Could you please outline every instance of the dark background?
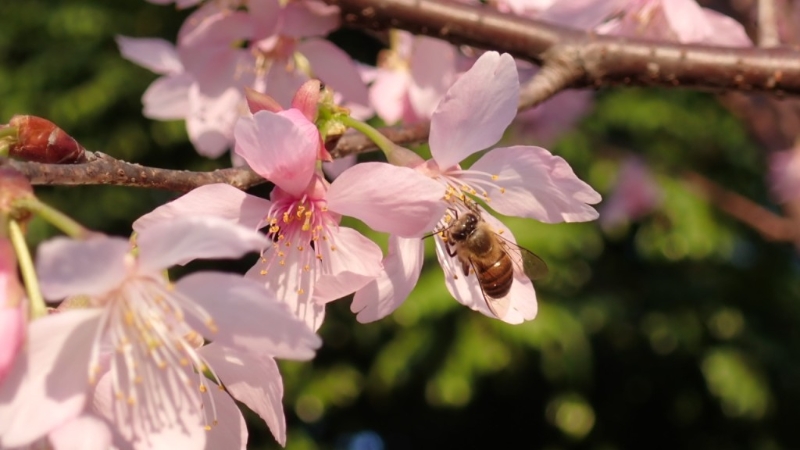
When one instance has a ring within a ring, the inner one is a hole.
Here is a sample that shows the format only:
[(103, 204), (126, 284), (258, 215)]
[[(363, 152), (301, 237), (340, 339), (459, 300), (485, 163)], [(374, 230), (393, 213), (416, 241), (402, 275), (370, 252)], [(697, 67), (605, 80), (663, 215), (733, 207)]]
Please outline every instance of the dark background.
[[(660, 89), (610, 89), (598, 93), (593, 111), (549, 149), (569, 160), (578, 175), (606, 195), (613, 184), (622, 154), (639, 154), (648, 161), (666, 198), (658, 211), (635, 223), (605, 232), (596, 223), (545, 225), (530, 220), (506, 219), (520, 242), (549, 262), (551, 277), (536, 286), (541, 307), (537, 320), (514, 327), (470, 311), (448, 296), (430, 244), (426, 270), (410, 299), (394, 315), (369, 325), (358, 324), (349, 310), (349, 298), (332, 303), (321, 331), (325, 345), (310, 363), (282, 363), (290, 448), (376, 449), (506, 447), (603, 450), (653, 448), (770, 450), (800, 448), (797, 430), (800, 407), (800, 266), (794, 246), (769, 242), (709, 204), (682, 177), (689, 168), (776, 211), (764, 183), (766, 154), (712, 94)], [(199, 158), (187, 140), (183, 122), (157, 122), (142, 117), (140, 97), (156, 75), (120, 58), (113, 35), (173, 39), (186, 13), (136, 0), (98, 1), (27, 1), (0, 4), (0, 123), (17, 114), (36, 114), (53, 120), (87, 147), (126, 160), (159, 167), (207, 170), (230, 165), (227, 155), (213, 162)], [(126, 236), (134, 219), (177, 195), (128, 187), (37, 187), (37, 194), (91, 228)], [(334, 40), (367, 63), (380, 43), (350, 31), (335, 33)], [(248, 412), (251, 448), (273, 448), (277, 446), (262, 422)], [(48, 226), (34, 220), (29, 235), (32, 244), (54, 233)], [(245, 270), (247, 260), (222, 269)]]

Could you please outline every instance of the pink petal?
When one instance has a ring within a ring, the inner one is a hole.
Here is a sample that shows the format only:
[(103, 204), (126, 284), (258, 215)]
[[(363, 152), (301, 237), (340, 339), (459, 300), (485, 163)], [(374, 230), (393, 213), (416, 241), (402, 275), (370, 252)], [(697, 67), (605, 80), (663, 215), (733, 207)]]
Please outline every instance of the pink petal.
[(99, 308), (68, 311), (43, 317), (32, 322), (29, 327), (28, 344), (4, 382), (0, 384), (0, 448), (11, 448), (26, 445), (42, 437), (70, 419), (79, 415), (83, 410), (89, 383), (88, 377), (90, 352), (101, 314)]
[(713, 30), (710, 36), (707, 36), (703, 42), (708, 44), (735, 47), (752, 47), (753, 43), (747, 34), (743, 25), (732, 18), (703, 7), (703, 14)]
[(199, 187), (172, 201), (155, 209), (151, 212), (142, 216), (133, 223), (133, 230), (140, 233), (157, 223), (168, 222), (186, 216), (211, 216), (218, 217), (254, 230), (258, 229), (262, 219), (269, 209), (272, 202), (265, 199), (247, 194), (240, 190), (229, 185), (217, 183)]
[(140, 250), (139, 263), (144, 271), (159, 271), (177, 264), (183, 264), (194, 259), (229, 258), (238, 258), (249, 252), (258, 251), (271, 244), (270, 240), (257, 231), (235, 224), (222, 218), (207, 216), (197, 216), (193, 217), (183, 217), (167, 222), (156, 223), (143, 230), (137, 237), (137, 244)]
[(677, 36), (679, 42), (687, 43), (696, 42), (701, 42), (708, 36), (712, 35), (713, 31), (710, 25), (705, 19), (702, 9), (695, 0), (671, 0), (660, 3), (661, 8), (672, 30)]
[[(262, 284), (235, 274), (229, 274), (217, 272), (196, 272), (179, 280), (176, 286), (177, 290), (196, 302), (210, 314), (219, 330), (216, 334), (207, 334), (206, 338), (226, 347), (234, 347), (258, 355), (266, 354), (281, 358), (300, 359), (311, 359), (314, 355), (314, 350), (320, 346), (321, 342), (317, 336), (290, 312), (286, 305), (276, 300), (275, 295), (264, 288)], [(206, 330), (206, 324), (196, 322), (196, 318), (186, 317), (195, 330)]]
[(575, 175), (568, 163), (563, 158), (553, 155), (541, 147), (516, 146), (505, 148), (498, 148), (489, 152), (472, 165), (470, 171), (482, 172), (497, 176), (496, 185), (504, 188), (505, 192), (495, 187), (487, 188), (490, 200), (489, 207), (505, 215), (531, 218), (548, 223), (592, 221), (598, 217), (597, 211), (589, 205), (597, 203), (602, 199), (598, 193)]
[(166, 75), (171, 74), (177, 74), (183, 72), (183, 66), (179, 58), (174, 45), (164, 39), (150, 38), (131, 38), (119, 35), (115, 38), (123, 57), (158, 74)]
[(541, 13), (538, 18), (544, 21), (551, 22), (583, 30), (589, 30), (599, 25), (619, 13), (628, 6), (632, 2), (629, 0), (573, 0), (571, 1), (558, 1)]
[(282, 14), (280, 0), (248, 0), (247, 6), (249, 14), (254, 21), (254, 34), (251, 41), (257, 41), (273, 35), (276, 33)]
[(343, 101), (364, 105), (369, 105), (369, 95), (367, 87), (362, 81), (355, 63), (348, 54), (327, 40), (319, 39), (309, 39), (298, 44), (297, 51), (306, 57), (309, 61), (313, 74), (334, 90), (340, 93)]
[(295, 70), (289, 70), (287, 66), (287, 61), (274, 60), (267, 74), (266, 87), (266, 93), (276, 100), (282, 107), (289, 108), (294, 94), (308, 78)]
[(221, 389), (214, 388), (207, 391), (213, 399), (216, 410), (217, 423), (212, 425), (211, 429), (207, 433), (205, 449), (235, 449), (244, 450), (247, 448), (248, 434), (246, 423), (241, 411), (228, 393)]
[(200, 91), (198, 86), (195, 82), (189, 89), (189, 101), (190, 106), (186, 119), (187, 132), (192, 143), (200, 155), (212, 158), (220, 157), (229, 147), (233, 139), (233, 131), (235, 123), (240, 117), (240, 109), (243, 105), (243, 94), (240, 89), (232, 87), (214, 95), (208, 95)]
[(283, 394), (283, 385), (281, 375), (274, 359), (268, 356), (259, 357), (239, 352), (213, 343), (201, 348), (199, 352), (205, 357), (230, 394), (236, 399), (258, 414), (267, 424), (276, 440), (281, 446), (285, 446), (286, 440), (286, 425), (282, 402)]
[(472, 68), (460, 77), (449, 90), (431, 117), (431, 126), (429, 142), (432, 155), (437, 164), (444, 169), (454, 166), (471, 154), (491, 146), (498, 142), (507, 127), (516, 115), (519, 98), (519, 84), (516, 66), (512, 57), (507, 54), (499, 54), (493, 51), (484, 53), (475, 63)]
[(370, 88), (369, 95), (370, 101), (378, 115), (388, 124), (392, 125), (400, 121), (403, 117), (405, 106), (405, 102), (410, 82), (410, 73), (404, 70), (395, 70), (377, 69), (378, 74), (374, 83)]
[(107, 424), (101, 419), (88, 415), (82, 415), (62, 425), (49, 434), (49, 439), (55, 450), (105, 450), (110, 448), (112, 441), (112, 436)]
[(283, 109), (277, 101), (271, 97), (248, 87), (244, 87), (245, 95), (249, 111), (254, 114), (259, 111), (264, 110), (276, 113), (282, 111)]
[(456, 49), (448, 42), (428, 37), (420, 36), (414, 40), (414, 50), (411, 57), (410, 65), (412, 80), (409, 89), (409, 98), (416, 114), (421, 117), (430, 118), (456, 77)]
[(337, 231), (332, 231), (328, 236), (328, 245), (321, 244), (321, 253), (323, 257), (323, 264), (328, 266), (329, 270), (320, 275), (315, 284), (313, 298), (315, 302), (321, 304), (329, 302), (353, 293), (374, 279), (380, 274), (382, 253), (379, 246), (355, 230), (345, 227), (339, 227)]
[(356, 155), (349, 155), (342, 158), (336, 159), (330, 162), (323, 163), (322, 167), (323, 171), (329, 179), (335, 179), (342, 173), (346, 170), (352, 167), (356, 164), (357, 160)]
[(101, 295), (117, 287), (127, 275), (126, 255), (130, 248), (128, 241), (120, 238), (102, 236), (85, 241), (78, 241), (62, 237), (53, 238), (41, 244), (37, 252), (37, 271), (42, 292), (47, 299), (58, 300), (71, 295), (85, 295), (94, 296)]
[(186, 117), (190, 107), (189, 98), (189, 94), (191, 86), (194, 81), (193, 77), (189, 74), (185, 73), (175, 75), (162, 77), (154, 81), (148, 88), (143, 95), (142, 100), (144, 106), (143, 115), (151, 119), (164, 120), (174, 120), (187, 118)]
[(288, 110), (277, 113), (261, 111), (253, 115), (252, 119), (244, 118), (237, 123), (234, 132), (236, 141), (235, 152), (245, 159), (253, 170), (291, 194), (299, 197), (308, 185), (314, 173), (316, 160), (319, 148), (319, 135), (316, 126), (305, 118), (299, 110)]
[(252, 17), (248, 14), (240, 11), (229, 12), (208, 17), (190, 31), (182, 34), (179, 40), (178, 51), (186, 71), (191, 73), (202, 87), (203, 91), (213, 94), (217, 93), (228, 88), (235, 82), (242, 67), (243, 58), (252, 58), (247, 50), (237, 48), (235, 44), (252, 38), (254, 33)]
[(300, 2), (291, 2), (286, 5), (282, 13), (282, 21), (280, 34), (288, 37), (299, 38), (315, 36), (324, 36), (340, 27), (340, 12), (338, 7), (327, 5), (321, 2), (307, 0)]
[(328, 192), (328, 206), (330, 210), (340, 214), (355, 217), (377, 231), (390, 233), (403, 237), (421, 236), (433, 230), (447, 207), (443, 199), (446, 190), (443, 185), (412, 169), (378, 162), (358, 164), (344, 172), (332, 183)]
[(25, 338), (27, 321), (26, 320), (26, 315), (23, 309), (25, 306), (24, 302), (20, 302), (15, 306), (10, 306), (5, 304), (6, 298), (5, 288), (2, 274), (0, 274), (0, 383), (1, 385), (11, 369), (23, 345)]
[[(464, 276), (462, 269), (455, 258), (452, 258), (445, 254), (441, 242), (437, 241), (437, 256), (441, 265), (456, 268), (455, 273), (445, 270), (445, 282), (448, 290), (455, 299), (466, 306), (489, 317), (496, 318), (508, 323), (515, 324), (534, 319), (538, 309), (535, 292), (531, 281), (522, 273), (521, 262), (518, 255), (515, 263), (514, 276), (510, 292), (504, 298), (491, 300), (498, 315), (495, 315), (489, 307), (474, 273)], [(484, 212), (483, 217), (497, 232), (502, 231), (502, 236), (513, 243), (516, 242), (513, 235), (508, 228), (492, 216)]]
[(390, 236), (389, 243), (389, 252), (383, 262), (383, 270), (378, 279), (374, 280), (356, 293), (350, 310), (357, 314), (357, 320), (362, 323), (367, 323), (376, 321), (390, 314), (404, 302), (415, 286), (419, 278), (424, 258), (424, 245), (421, 239), (407, 239)]

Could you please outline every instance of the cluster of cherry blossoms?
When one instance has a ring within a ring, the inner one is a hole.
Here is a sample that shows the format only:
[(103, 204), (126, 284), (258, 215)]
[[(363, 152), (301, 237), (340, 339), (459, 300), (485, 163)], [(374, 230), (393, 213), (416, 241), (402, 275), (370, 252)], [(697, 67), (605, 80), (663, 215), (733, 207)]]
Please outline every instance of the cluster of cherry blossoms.
[[(161, 75), (144, 94), (144, 115), (158, 120), (184, 119), (190, 139), (200, 154), (216, 158), (232, 147), (235, 159), (275, 185), (266, 200), (224, 184), (204, 185), (136, 220), (131, 240), (89, 232), (56, 213), (48, 214), (70, 237), (57, 237), (41, 244), (32, 263), (19, 236), (25, 213), (44, 211), (28, 185), (8, 175), (0, 193), (0, 406), (0, 448), (48, 444), (62, 449), (81, 441), (80, 448), (245, 448), (248, 433), (234, 399), (246, 404), (267, 423), (279, 443), (285, 444), (286, 428), (282, 405), (282, 382), (275, 358), (310, 360), (321, 343), (315, 332), (323, 325), (326, 304), (353, 295), (351, 308), (361, 323), (387, 317), (408, 298), (422, 271), (425, 237), (432, 236), (447, 288), (458, 302), (489, 317), (514, 324), (533, 319), (538, 311), (535, 289), (515, 253), (507, 291), (494, 300), (449, 231), (462, 216), (473, 214), (513, 249), (514, 235), (492, 212), (551, 223), (592, 221), (601, 195), (577, 177), (567, 162), (542, 147), (521, 145), (494, 148), (509, 128), (530, 133), (530, 120), (549, 132), (575, 120), (590, 100), (587, 93), (567, 92), (525, 116), (517, 114), (521, 84), (536, 74), (532, 68), (498, 52), (466, 53), (443, 41), (394, 30), (376, 68), (358, 64), (323, 37), (339, 27), (339, 10), (316, 1), (233, 0), (205, 2), (187, 18), (174, 44), (158, 39), (117, 38), (123, 56)], [(740, 25), (689, 0), (545, 1), (495, 2), (497, 9), (617, 34), (738, 46), (751, 45)], [(610, 221), (642, 214), (658, 203), (659, 193), (640, 163), (629, 163), (620, 178), (620, 195), (608, 203)], [(332, 159), (325, 144), (352, 127), (370, 136), (384, 153), (388, 162), (347, 163), (330, 182), (321, 168)], [(430, 120), (429, 161), (387, 140), (361, 121), (375, 114), (388, 123)], [(165, 270), (198, 259), (238, 258), (253, 251), (260, 257), (245, 275), (204, 271), (171, 281)], [(390, 234), (388, 253), (356, 230), (340, 225), (343, 216), (356, 218), (374, 230)], [(488, 148), (469, 168), (461, 165), (466, 158)], [(62, 303), (48, 314), (43, 301)], [(177, 1), (178, 7), (197, 6), (198, 1)], [(17, 276), (18, 262), (25, 283)]]

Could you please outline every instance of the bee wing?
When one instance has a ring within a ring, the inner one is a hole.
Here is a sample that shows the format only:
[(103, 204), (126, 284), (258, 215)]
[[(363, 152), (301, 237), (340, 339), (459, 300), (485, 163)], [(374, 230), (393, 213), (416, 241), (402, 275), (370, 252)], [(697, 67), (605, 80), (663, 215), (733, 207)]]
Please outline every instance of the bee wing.
[(510, 299), (508, 295), (500, 298), (494, 298), (487, 295), (480, 282), (477, 281), (477, 273), (474, 264), (470, 257), (470, 263), (472, 274), (476, 278), (476, 283), (479, 287), (488, 308), (497, 318), (502, 320), (506, 315), (510, 307)]
[(534, 253), (526, 249), (507, 239), (501, 235), (497, 234), (499, 241), (504, 247), (505, 251), (510, 254), (512, 260), (518, 269), (532, 280), (539, 280), (548, 276), (549, 269), (545, 261)]

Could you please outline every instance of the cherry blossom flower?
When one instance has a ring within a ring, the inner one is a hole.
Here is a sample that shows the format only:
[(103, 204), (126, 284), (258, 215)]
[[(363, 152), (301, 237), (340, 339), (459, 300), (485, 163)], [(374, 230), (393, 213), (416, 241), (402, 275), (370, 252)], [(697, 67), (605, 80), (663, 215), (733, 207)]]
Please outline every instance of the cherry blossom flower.
[(624, 161), (617, 177), (617, 182), (612, 192), (603, 204), (600, 211), (600, 224), (605, 227), (611, 227), (629, 221), (639, 219), (657, 208), (662, 199), (662, 191), (658, 186), (642, 160), (635, 158), (629, 158)]
[(185, 215), (212, 215), (236, 222), (253, 229), (265, 228), (272, 241), (264, 250), (260, 260), (247, 275), (260, 281), (313, 329), (320, 328), (326, 303), (352, 293), (377, 277), (381, 270), (381, 252), (378, 246), (353, 229), (338, 226), (342, 215), (355, 217), (377, 230), (405, 236), (422, 236), (436, 224), (446, 208), (441, 200), (445, 192), (442, 185), (409, 168), (382, 163), (363, 163), (346, 170), (330, 185), (317, 170), (320, 140), (316, 126), (298, 109), (275, 112), (260, 110), (251, 117), (242, 119), (236, 126), (236, 151), (257, 173), (276, 184), (269, 201), (249, 195), (227, 185), (210, 185), (199, 188), (139, 219), (134, 225), (135, 231), (144, 230), (156, 223)]
[(238, 2), (208, 2), (189, 16), (179, 32), (177, 47), (162, 39), (137, 39), (118, 36), (117, 42), (124, 57), (163, 76), (152, 83), (143, 96), (144, 116), (159, 120), (185, 119), (190, 140), (201, 155), (213, 158), (219, 157), (232, 145), (234, 125), (239, 118), (247, 113), (244, 95), (245, 87), (269, 94), (286, 108), (293, 93), (312, 76), (321, 79), (336, 90), (343, 103), (366, 117), (372, 115), (366, 86), (361, 82), (354, 64), (345, 52), (321, 38), (339, 25), (339, 9), (314, 1), (292, 2), (284, 6), (277, 0), (249, 0), (246, 11), (240, 10)]
[(567, 26), (584, 29), (593, 29), (602, 34), (614, 34), (645, 37), (684, 43), (702, 43), (721, 46), (742, 47), (752, 46), (752, 42), (747, 35), (743, 26), (731, 18), (709, 9), (700, 7), (695, 0), (574, 0), (555, 2), (553, 6), (542, 12), (539, 18)]
[(271, 357), (310, 359), (321, 341), (260, 285), (235, 274), (200, 271), (171, 284), (162, 275), (166, 268), (196, 258), (236, 258), (265, 245), (265, 236), (215, 217), (184, 217), (150, 227), (137, 235), (138, 256), (130, 255), (128, 240), (104, 236), (82, 242), (57, 237), (39, 246), (37, 268), (45, 297), (54, 300), (77, 295), (88, 296), (91, 308), (67, 310), (35, 320), (30, 326), (29, 344), (0, 390), (0, 447), (14, 447), (28, 444), (84, 413), (91, 397), (93, 410), (114, 427), (115, 447), (136, 448), (204, 448), (207, 443), (216, 448), (244, 448), (246, 441), (244, 422), (232, 399), (220, 390), (223, 383), (229, 393), (263, 416), (281, 443), (286, 435), (280, 415), (280, 382)]
[(13, 248), (8, 240), (0, 238), (0, 384), (2, 384), (22, 347), (25, 338), (26, 316), (24, 309), (23, 294), (21, 285), (17, 276), (17, 268)]
[[(548, 223), (589, 221), (599, 217), (592, 205), (600, 201), (600, 196), (589, 185), (577, 178), (567, 162), (540, 147), (518, 146), (492, 149), (467, 169), (462, 169), (459, 162), (474, 153), (497, 143), (516, 114), (519, 95), (519, 83), (515, 64), (511, 55), (488, 51), (478, 59), (473, 67), (458, 79), (438, 106), (431, 119), (430, 146), (432, 159), (427, 161), (409, 154), (405, 164), (441, 183), (448, 190), (443, 202), (451, 211), (441, 217), (439, 228), (446, 227), (454, 215), (465, 211), (467, 195), (482, 200), (495, 211), (506, 215), (531, 218)], [(422, 240), (394, 238), (390, 243), (390, 254), (384, 261), (385, 270), (378, 279), (357, 292), (351, 308), (362, 322), (377, 320), (394, 310), (403, 302), (417, 280), (421, 264)], [(450, 293), (460, 302), (491, 317), (496, 317), (487, 306), (475, 276), (459, 276), (455, 268), (459, 267), (455, 259), (449, 256), (441, 237), (436, 236), (437, 255), (446, 275), (445, 281)], [(505, 302), (507, 308), (498, 318), (511, 324), (534, 318), (536, 311), (535, 293), (531, 282), (522, 274), (516, 272), (512, 290)], [(513, 234), (489, 214), (481, 213), (482, 218), (497, 232), (513, 243)]]
[(444, 41), (424, 36), (416, 36), (404, 31), (392, 30), (390, 35), (391, 39), (391, 49), (383, 50), (379, 56), (377, 70), (369, 74), (373, 81), (369, 93), (370, 102), (379, 116), (388, 124), (394, 124), (401, 120), (406, 124), (429, 118), (448, 88), (456, 78), (458, 53), (452, 45)]

